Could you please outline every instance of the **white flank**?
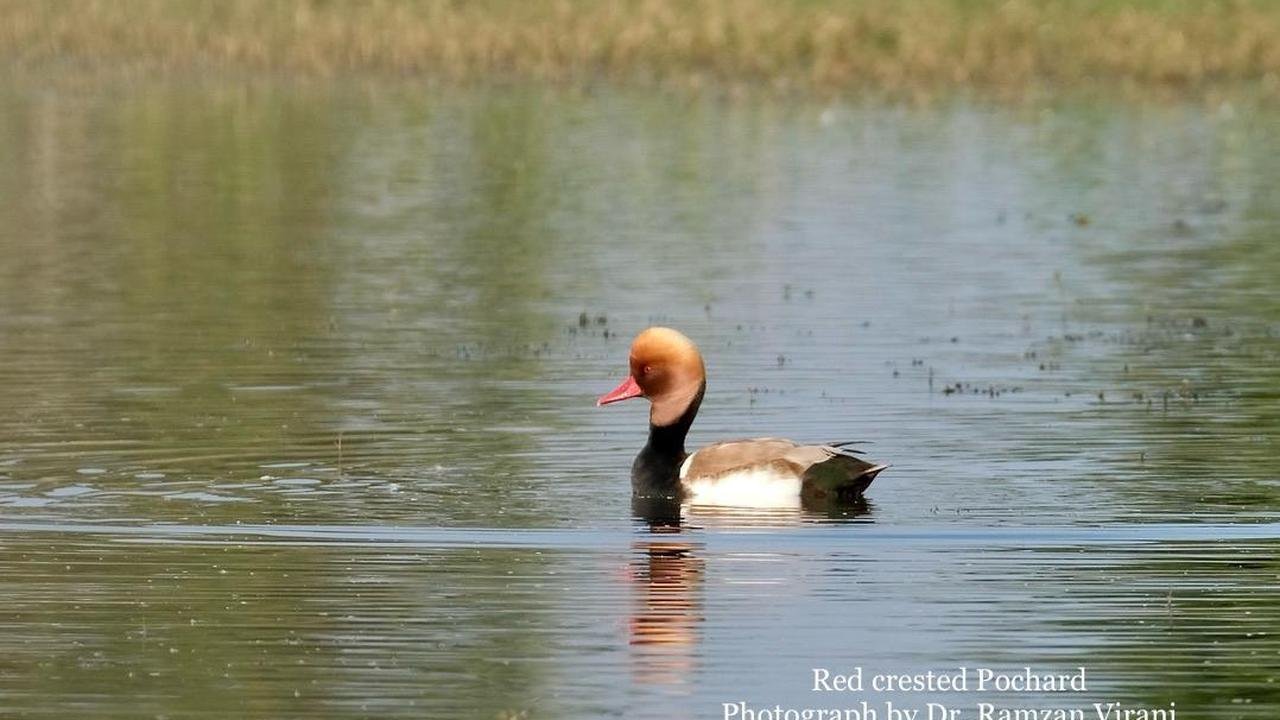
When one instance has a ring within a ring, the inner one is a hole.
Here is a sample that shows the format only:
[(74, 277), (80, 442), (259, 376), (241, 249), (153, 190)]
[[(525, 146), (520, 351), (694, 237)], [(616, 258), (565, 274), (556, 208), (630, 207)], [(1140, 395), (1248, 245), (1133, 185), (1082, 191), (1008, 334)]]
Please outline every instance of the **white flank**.
[[(688, 500), (692, 505), (708, 505), (753, 508), (800, 508), (800, 478), (792, 474), (781, 474), (769, 468), (747, 469), (712, 478), (698, 478), (691, 480), (684, 480), (683, 485), (689, 495)], [(688, 461), (680, 474), (683, 480)]]
[(682, 463), (680, 467), (678, 477), (682, 482), (686, 477), (689, 468), (694, 458), (697, 454), (697, 450), (695, 452), (688, 455)]

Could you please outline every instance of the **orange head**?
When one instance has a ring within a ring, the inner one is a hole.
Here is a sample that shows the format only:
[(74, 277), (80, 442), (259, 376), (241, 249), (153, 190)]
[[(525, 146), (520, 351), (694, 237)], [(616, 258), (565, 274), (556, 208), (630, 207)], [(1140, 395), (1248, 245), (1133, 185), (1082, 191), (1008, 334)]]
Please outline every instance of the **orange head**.
[(650, 420), (653, 425), (664, 426), (676, 422), (701, 393), (705, 385), (705, 370), (701, 354), (693, 342), (678, 331), (663, 327), (651, 327), (640, 333), (633, 341), (630, 352), (630, 374), (617, 388), (598, 399), (597, 406), (643, 396), (651, 402)]

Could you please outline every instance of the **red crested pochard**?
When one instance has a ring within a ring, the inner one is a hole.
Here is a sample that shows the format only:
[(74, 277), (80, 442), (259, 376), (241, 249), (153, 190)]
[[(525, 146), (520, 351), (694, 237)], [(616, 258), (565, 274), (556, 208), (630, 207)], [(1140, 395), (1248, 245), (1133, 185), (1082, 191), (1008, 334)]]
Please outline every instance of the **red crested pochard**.
[(705, 392), (705, 367), (697, 345), (677, 330), (653, 326), (637, 335), (630, 348), (630, 374), (618, 387), (598, 399), (597, 406), (637, 397), (647, 398), (651, 402), (649, 438), (632, 467), (633, 491), (640, 496), (676, 497), (697, 504), (743, 506), (771, 506), (797, 503), (800, 498), (857, 499), (886, 465), (867, 463), (841, 444), (805, 445), (779, 438), (762, 438), (716, 443), (686, 455), (683, 444)]

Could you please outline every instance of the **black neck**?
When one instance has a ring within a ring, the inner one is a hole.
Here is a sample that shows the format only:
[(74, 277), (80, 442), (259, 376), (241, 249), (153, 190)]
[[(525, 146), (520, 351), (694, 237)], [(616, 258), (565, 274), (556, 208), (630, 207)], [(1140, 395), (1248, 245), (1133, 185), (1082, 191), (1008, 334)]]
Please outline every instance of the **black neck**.
[(650, 425), (648, 441), (634, 461), (632, 471), (633, 493), (637, 495), (649, 496), (676, 497), (679, 491), (678, 476), (680, 465), (685, 458), (684, 441), (697, 413), (705, 391), (705, 382), (680, 417), (670, 425)]

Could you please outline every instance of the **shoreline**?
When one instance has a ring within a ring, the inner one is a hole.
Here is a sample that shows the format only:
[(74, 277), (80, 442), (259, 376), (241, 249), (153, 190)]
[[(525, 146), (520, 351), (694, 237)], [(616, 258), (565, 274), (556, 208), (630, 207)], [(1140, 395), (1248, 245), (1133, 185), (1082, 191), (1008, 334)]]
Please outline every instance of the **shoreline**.
[(0, 51), (12, 73), (107, 72), (144, 76), (214, 73), (324, 79), (352, 76), (418, 79), (447, 85), (531, 82), (561, 86), (634, 85), (721, 92), (847, 96), (853, 94), (926, 97), (971, 91), (1006, 99), (1051, 94), (1061, 89), (1102, 87), (1146, 93), (1194, 96), (1240, 86), (1253, 86), (1263, 95), (1280, 95), (1280, 4), (1241, 0), (1180, 3), (1169, 0), (1055, 2), (1051, 0), (919, 0), (902, 4), (871, 0), (853, 5), (826, 0), (676, 2), (663, 0), (592, 3), (581, 0), (521, 3), (512, 1), (334, 4), (136, 0), (108, 3), (75, 0), (54, 4), (0, 0)]

